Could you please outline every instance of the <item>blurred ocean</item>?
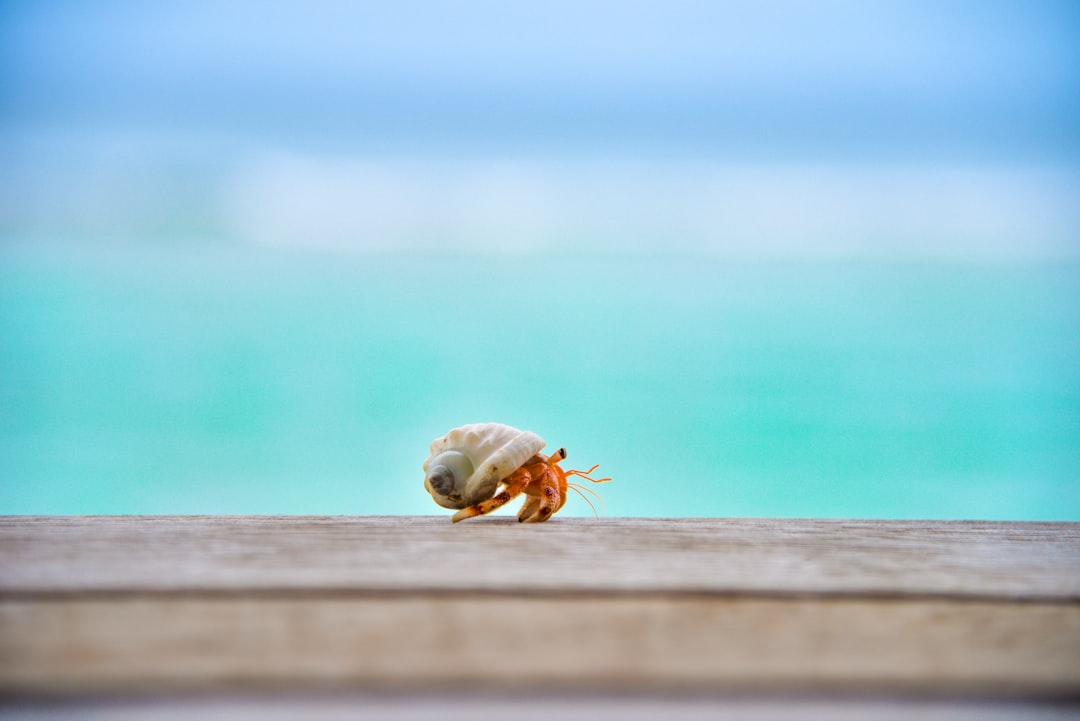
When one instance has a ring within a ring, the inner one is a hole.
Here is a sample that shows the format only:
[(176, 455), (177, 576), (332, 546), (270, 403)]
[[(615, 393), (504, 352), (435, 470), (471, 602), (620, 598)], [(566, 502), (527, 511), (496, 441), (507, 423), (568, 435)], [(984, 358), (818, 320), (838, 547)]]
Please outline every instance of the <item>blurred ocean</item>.
[[(0, 473), (0, 513), (260, 513), (381, 514), (440, 512), (423, 491), (420, 467), (431, 439), (462, 423), (495, 420), (531, 429), (568, 450), (570, 467), (600, 467), (616, 481), (601, 488), (610, 515), (766, 515), (1080, 520), (1080, 269), (1075, 263), (765, 262), (694, 258), (551, 255), (346, 256), (291, 249), (11, 245), (0, 255)], [(589, 509), (575, 498), (565, 511), (585, 515)]]
[[(0, 513), (442, 513), (422, 489), (420, 468), (431, 440), (460, 424), (491, 420), (528, 428), (569, 451), (569, 464), (616, 478), (601, 489), (610, 515), (719, 515), (1080, 520), (1080, 10), (1059, 0), (702, 1), (522, 0), (266, 3), (211, 0), (174, 3), (110, 2), (0, 4)], [(578, 498), (565, 512), (590, 513)]]

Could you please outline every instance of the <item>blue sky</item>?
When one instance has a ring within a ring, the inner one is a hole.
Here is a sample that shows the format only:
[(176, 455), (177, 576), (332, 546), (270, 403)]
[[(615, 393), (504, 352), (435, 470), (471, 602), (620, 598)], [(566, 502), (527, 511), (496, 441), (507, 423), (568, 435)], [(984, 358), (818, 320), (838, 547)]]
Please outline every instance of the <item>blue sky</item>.
[(507, 148), (589, 147), (616, 152), (645, 152), (657, 146), (739, 157), (830, 156), (1075, 160), (1080, 146), (1080, 10), (1069, 2), (935, 2), (402, 2), (386, 3), (308, 2), (282, 6), (251, 2), (133, 3), (11, 3), (4, 8), (3, 119), (7, 125), (102, 125), (119, 128), (239, 134), (303, 145), (323, 140), (367, 150), (401, 146)]

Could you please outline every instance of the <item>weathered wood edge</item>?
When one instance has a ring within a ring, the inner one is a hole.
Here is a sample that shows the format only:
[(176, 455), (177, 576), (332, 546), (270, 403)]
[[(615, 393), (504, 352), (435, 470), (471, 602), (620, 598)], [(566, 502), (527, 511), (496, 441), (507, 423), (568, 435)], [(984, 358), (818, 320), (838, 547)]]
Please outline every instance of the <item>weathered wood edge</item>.
[(251, 688), (462, 689), (545, 688), (551, 691), (638, 689), (679, 693), (706, 691), (820, 690), (928, 695), (1013, 695), (1058, 696), (1080, 693), (1080, 608), (1074, 605), (900, 600), (888, 602), (853, 599), (783, 600), (745, 599), (521, 599), (492, 597), (424, 598), (405, 599), (311, 599), (299, 600), (136, 598), (121, 600), (0, 601), (0, 692), (80, 693)]
[(982, 599), (1069, 603), (1080, 600), (1080, 523), (807, 519), (606, 519), (557, 518), (546, 524), (525, 527), (508, 518), (487, 518), (452, 526), (446, 517), (254, 516), (0, 516), (0, 597), (78, 594), (293, 594), (492, 593), (530, 595), (573, 594), (695, 594), (725, 596), (794, 597), (832, 596)]
[(54, 696), (19, 695), (0, 702), (8, 721), (70, 721), (75, 718), (180, 721), (199, 719), (218, 721), (289, 718), (310, 721), (429, 721), (433, 719), (467, 719), (471, 721), (546, 721), (550, 719), (604, 721), (801, 721), (932, 719), (939, 721), (1057, 721), (1080, 718), (1080, 701), (1072, 697), (1018, 698), (1002, 694), (981, 695), (976, 698), (944, 696), (907, 697), (884, 694), (835, 695), (812, 692), (776, 693), (697, 692), (677, 696), (649, 691), (573, 692), (557, 695), (536, 688), (464, 692), (455, 689), (420, 692), (413, 691), (332, 689), (317, 692), (284, 690), (266, 691), (212, 691), (193, 694), (170, 692), (117, 696), (99, 694)]

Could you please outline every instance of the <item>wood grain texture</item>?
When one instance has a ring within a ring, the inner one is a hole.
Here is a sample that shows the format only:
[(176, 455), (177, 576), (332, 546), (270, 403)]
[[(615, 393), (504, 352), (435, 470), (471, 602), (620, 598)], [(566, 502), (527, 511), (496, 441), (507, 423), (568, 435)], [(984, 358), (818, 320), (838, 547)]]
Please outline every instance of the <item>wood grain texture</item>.
[(1066, 702), (992, 699), (930, 699), (860, 696), (849, 698), (791, 695), (776, 697), (752, 695), (709, 694), (675, 698), (644, 694), (574, 694), (555, 696), (540, 689), (525, 692), (482, 694), (460, 693), (360, 693), (348, 692), (294, 693), (225, 693), (138, 696), (134, 698), (101, 697), (70, 699), (30, 699), (3, 706), (4, 721), (242, 721), (540, 721), (584, 719), (591, 721), (913, 721), (1060, 721), (1080, 718), (1080, 709)]
[(287, 687), (566, 691), (595, 689), (671, 691), (706, 690), (864, 690), (894, 693), (1062, 694), (1080, 689), (1080, 608), (1072, 605), (898, 600), (698, 598), (510, 598), (465, 595), (439, 598), (263, 599), (221, 598), (7, 601), (0, 603), (0, 689), (99, 691)]
[(486, 518), (452, 526), (444, 517), (0, 517), (0, 594), (159, 591), (316, 591), (666, 592), (730, 594), (779, 594), (1080, 600), (1080, 524), (756, 519), (557, 519), (528, 527), (508, 518)]
[(887, 694), (909, 699), (962, 695), (1055, 698), (1080, 694), (1080, 524), (734, 519), (558, 519), (532, 527), (497, 517), (451, 526), (445, 517), (381, 518), (321, 517), (0, 517), (0, 692), (57, 694), (233, 691), (247, 689), (482, 693), (493, 689), (553, 693), (647, 691), (678, 696), (705, 692)]

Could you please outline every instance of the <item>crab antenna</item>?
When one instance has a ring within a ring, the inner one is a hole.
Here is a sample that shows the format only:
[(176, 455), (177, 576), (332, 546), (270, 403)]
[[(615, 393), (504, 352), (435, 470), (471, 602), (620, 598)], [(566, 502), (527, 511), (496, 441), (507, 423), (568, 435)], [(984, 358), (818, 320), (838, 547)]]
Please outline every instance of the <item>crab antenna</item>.
[(578, 484), (568, 482), (568, 487), (573, 488), (579, 495), (583, 495), (583, 493), (587, 493), (595, 498), (600, 504), (602, 512), (603, 510), (606, 514), (606, 505), (601, 495), (593, 490)]
[(612, 480), (610, 477), (597, 479), (591, 478), (589, 474), (593, 473), (600, 464), (596, 464), (586, 471), (576, 470), (571, 470), (564, 472), (568, 476), (578, 476), (595, 483), (600, 483)]
[[(593, 511), (595, 517), (599, 520), (599, 515), (596, 508), (586, 495), (582, 494), (582, 487), (580, 487), (575, 484), (568, 484), (568, 487), (574, 490), (588, 504)], [(602, 498), (601, 501), (602, 504)]]
[(568, 482), (567, 485), (574, 488), (578, 489), (589, 494), (602, 501), (602, 498), (599, 493), (594, 490), (576, 483)]

